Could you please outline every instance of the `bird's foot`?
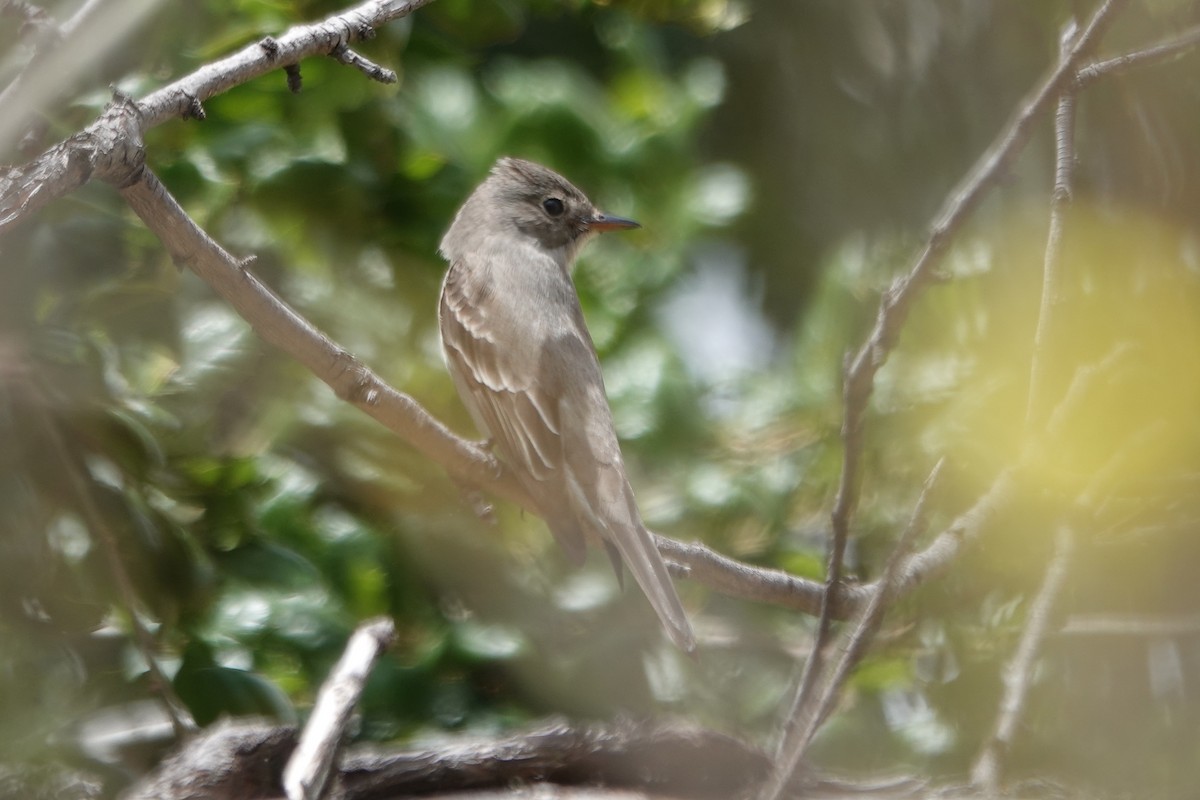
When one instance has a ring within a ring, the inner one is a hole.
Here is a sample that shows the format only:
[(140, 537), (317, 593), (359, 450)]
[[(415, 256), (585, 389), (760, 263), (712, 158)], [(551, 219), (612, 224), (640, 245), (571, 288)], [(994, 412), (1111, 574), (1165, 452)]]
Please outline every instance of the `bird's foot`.
[(499, 480), (503, 472), (503, 466), (494, 450), (495, 438), (487, 438), (475, 442), (476, 446), (492, 457), (492, 479)]
[(452, 479), (466, 503), (470, 506), (474, 514), (481, 520), (491, 525), (497, 524), (494, 506), (485, 499), (481, 491), (473, 483), (454, 477)]

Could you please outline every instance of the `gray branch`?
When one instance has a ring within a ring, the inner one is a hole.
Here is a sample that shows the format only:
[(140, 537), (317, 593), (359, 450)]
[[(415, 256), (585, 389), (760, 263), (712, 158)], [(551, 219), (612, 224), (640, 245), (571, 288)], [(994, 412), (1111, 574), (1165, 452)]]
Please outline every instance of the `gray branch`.
[(27, 165), (0, 171), (0, 236), (57, 198), (70, 193), (92, 178), (111, 179), (114, 162), (120, 163), (122, 155), (113, 150), (131, 146), (139, 148), (143, 132), (174, 118), (195, 118), (204, 101), (231, 88), (275, 70), (295, 65), (307, 57), (330, 54), (370, 37), (375, 28), (410, 13), (433, 0), (371, 0), (318, 23), (295, 27), (266, 43), (255, 43), (225, 58), (205, 66), (138, 101), (120, 104), (120, 117), (114, 118), (113, 106), (81, 132), (51, 147)]
[(361, 624), (350, 639), (343, 654), (321, 687), (309, 719), (302, 732), (296, 748), (283, 771), (283, 785), (289, 800), (317, 800), (327, 795), (332, 767), (356, 706), (372, 669), (379, 656), (391, 645), (395, 635), (395, 625), (391, 619), (381, 617)]

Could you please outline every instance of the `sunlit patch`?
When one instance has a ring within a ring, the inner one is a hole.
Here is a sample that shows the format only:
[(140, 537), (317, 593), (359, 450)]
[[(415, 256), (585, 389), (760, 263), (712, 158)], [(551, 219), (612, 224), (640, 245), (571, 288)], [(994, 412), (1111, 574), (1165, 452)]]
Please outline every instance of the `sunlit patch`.
[[(924, 429), (921, 439), (931, 451), (942, 450), (985, 479), (1003, 465), (1019, 463), (1038, 485), (1062, 493), (1065, 501), (1094, 504), (1104, 497), (1132, 492), (1156, 475), (1177, 472), (1200, 454), (1200, 277), (1190, 263), (1194, 244), (1187, 233), (1141, 213), (1082, 206), (1069, 215), (1059, 268), (1059, 290), (1045, 319), (1042, 345), (1035, 354), (1033, 342), (1039, 314), (1046, 229), (1026, 218), (1012, 218), (964, 245), (967, 255), (951, 262), (969, 264), (976, 278), (931, 291), (913, 316), (918, 351), (901, 352), (889, 366), (880, 400), (895, 410), (909, 404), (929, 404), (929, 417), (913, 416)], [(1030, 374), (1038, 375), (1031, 404)], [(924, 346), (941, 333), (940, 347)]]
[(705, 168), (698, 177), (692, 194), (691, 211), (699, 220), (714, 225), (727, 224), (743, 212), (750, 200), (750, 183), (745, 173), (737, 167), (727, 164), (717, 164)]
[(610, 602), (615, 595), (618, 587), (611, 574), (596, 570), (580, 570), (572, 574), (555, 591), (555, 606), (568, 611), (579, 612), (598, 608)]
[(423, 73), (416, 82), (416, 94), (420, 105), (441, 125), (454, 130), (466, 129), (474, 122), (478, 108), (478, 99), (475, 87), (469, 76), (461, 70), (452, 68), (436, 68)]
[(511, 658), (519, 653), (526, 646), (526, 638), (514, 628), (498, 625), (487, 625), (474, 622), (466, 622), (455, 627), (455, 633), (462, 648), (467, 652), (480, 658), (497, 659)]

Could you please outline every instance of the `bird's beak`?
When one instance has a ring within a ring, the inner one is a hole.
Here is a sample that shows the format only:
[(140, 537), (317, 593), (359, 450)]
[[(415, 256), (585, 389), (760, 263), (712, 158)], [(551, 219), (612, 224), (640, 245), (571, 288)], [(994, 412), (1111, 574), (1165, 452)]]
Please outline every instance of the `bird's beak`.
[(588, 230), (600, 232), (615, 230), (632, 229), (641, 227), (639, 223), (630, 219), (606, 214), (596, 211), (587, 221)]

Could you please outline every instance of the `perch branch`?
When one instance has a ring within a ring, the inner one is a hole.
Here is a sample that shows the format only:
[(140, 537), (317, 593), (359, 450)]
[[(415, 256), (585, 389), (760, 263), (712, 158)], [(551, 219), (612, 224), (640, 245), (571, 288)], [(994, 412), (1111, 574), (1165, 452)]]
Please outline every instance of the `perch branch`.
[(362, 410), (393, 431), (427, 457), (455, 474), (529, 508), (532, 504), (511, 474), (487, 451), (453, 434), (411, 397), (396, 390), (308, 322), (256, 278), (245, 263), (232, 256), (196, 225), (153, 173), (144, 167), (135, 181), (120, 190), (124, 198), (152, 232), (162, 241), (175, 260), (200, 276), (241, 315), (264, 340), (292, 356), (333, 389), (337, 396)]

